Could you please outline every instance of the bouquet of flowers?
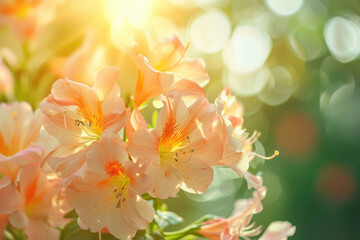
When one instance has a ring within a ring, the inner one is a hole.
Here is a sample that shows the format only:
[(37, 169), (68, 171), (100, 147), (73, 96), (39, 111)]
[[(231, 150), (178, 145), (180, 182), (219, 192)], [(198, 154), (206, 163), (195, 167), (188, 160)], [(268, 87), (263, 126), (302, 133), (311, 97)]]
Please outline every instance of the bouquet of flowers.
[[(27, 70), (31, 56), (25, 45), (47, 22), (37, 15), (39, 8), (51, 9), (57, 5), (52, 1), (29, 1), (15, 0), (16, 7), (0, 3), (0, 13), (24, 44), (22, 60), (18, 61), (17, 56), (7, 49), (2, 48), (0, 61), (1, 77), (0, 82), (2, 98), (9, 102), (0, 104), (0, 236), (4, 239), (28, 239), (32, 240), (65, 239), (192, 239), (200, 237), (211, 239), (248, 239), (257, 235), (262, 240), (281, 240), (293, 235), (296, 229), (288, 222), (273, 222), (263, 233), (263, 227), (251, 221), (253, 215), (263, 211), (262, 201), (266, 193), (261, 176), (250, 173), (249, 165), (255, 156), (268, 160), (279, 154), (276, 150), (272, 157), (261, 156), (253, 151), (253, 145), (260, 135), (256, 132), (250, 136), (244, 128), (243, 107), (227, 87), (220, 92), (214, 103), (209, 102), (203, 88), (210, 80), (203, 60), (187, 58), (188, 44), (184, 45), (177, 36), (157, 37), (128, 25), (129, 44), (124, 46), (125, 60), (136, 64), (136, 74), (132, 76), (123, 73), (117, 62), (113, 62), (99, 71), (91, 84), (82, 82), (78, 77), (71, 79), (71, 74), (55, 81), (52, 85), (50, 94), (43, 99), (39, 107), (34, 111), (29, 103), (16, 101), (16, 91), (36, 91), (37, 84), (26, 86)], [(245, 178), (253, 198), (237, 200), (233, 215), (227, 219), (208, 214), (178, 231), (166, 231), (167, 226), (181, 222), (182, 218), (168, 209), (162, 200), (175, 197), (180, 190), (195, 194), (204, 194), (212, 181), (216, 165), (232, 168), (241, 178)], [(53, 69), (65, 69), (69, 72), (81, 70), (75, 55), (66, 60), (52, 62)], [(118, 82), (136, 82), (129, 95), (121, 96)]]

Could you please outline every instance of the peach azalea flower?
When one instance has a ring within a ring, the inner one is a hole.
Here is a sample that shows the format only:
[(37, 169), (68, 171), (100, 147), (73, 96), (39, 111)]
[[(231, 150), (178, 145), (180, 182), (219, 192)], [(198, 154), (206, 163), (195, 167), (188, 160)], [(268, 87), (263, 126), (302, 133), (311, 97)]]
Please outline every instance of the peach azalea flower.
[(66, 190), (66, 195), (69, 201), (70, 205), (74, 207), (79, 217), (82, 227), (86, 226), (92, 232), (98, 232), (106, 227), (111, 234), (120, 239), (130, 239), (135, 235), (137, 230), (146, 228), (153, 218), (153, 208), (139, 196), (150, 188), (151, 180), (149, 176), (145, 175), (146, 167), (145, 165), (130, 161), (127, 153), (123, 146), (120, 138), (117, 134), (112, 136), (104, 136), (100, 141), (93, 144), (87, 154), (87, 162), (84, 171), (73, 176), (69, 185)]
[(109, 66), (100, 71), (92, 88), (82, 84), (74, 82), (68, 79), (61, 79), (56, 81), (52, 87), (51, 94), (41, 103), (40, 108), (44, 115), (43, 124), (48, 133), (56, 138), (59, 142), (59, 147), (49, 153), (42, 165), (47, 165), (61, 176), (66, 177), (78, 170), (85, 163), (85, 155), (90, 145), (94, 142), (99, 140), (102, 135), (110, 133), (117, 133), (127, 123), (129, 116), (129, 110), (125, 108), (123, 100), (120, 97), (120, 90), (116, 82), (119, 73), (119, 69), (113, 66)]
[(65, 76), (70, 79), (74, 81), (82, 83), (91, 86), (94, 84), (96, 73), (102, 69), (106, 64), (106, 50), (105, 46), (97, 45), (95, 39), (95, 33), (90, 32), (85, 38), (81, 46), (69, 56), (54, 59), (51, 63), (51, 68), (54, 73), (61, 77)]
[(257, 156), (266, 159), (271, 159), (279, 154), (277, 150), (272, 156), (268, 157), (261, 156), (254, 152), (252, 146), (260, 135), (256, 132), (250, 137), (246, 131), (242, 126), (244, 121), (243, 118), (243, 108), (240, 102), (238, 102), (234, 96), (232, 96), (229, 88), (225, 88), (216, 100), (217, 109), (219, 114), (213, 121), (213, 125), (214, 131), (219, 132), (220, 136), (224, 143), (224, 153), (223, 158), (219, 161), (218, 165), (222, 165), (229, 166), (241, 176), (247, 180), (248, 188), (257, 188), (262, 186), (262, 178), (253, 174), (248, 171), (250, 163), (256, 155)]
[(0, 104), (0, 174), (2, 175), (0, 187), (0, 192), (8, 185), (17, 179), (18, 173), (22, 166), (35, 162), (40, 162), (43, 151), (38, 142), (41, 125), (41, 118), (42, 116), (40, 111), (33, 112), (31, 106), (25, 102), (15, 102), (11, 104)]
[(31, 106), (25, 102), (15, 102), (11, 104), (0, 104), (0, 173), (1, 175), (0, 182), (0, 237), (1, 237), (8, 222), (8, 215), (20, 207), (20, 206), (17, 200), (21, 198), (21, 195), (17, 189), (15, 182), (18, 179), (20, 170), (23, 166), (41, 161), (41, 155), (43, 151), (38, 142), (41, 125), (41, 115), (40, 111), (33, 112)]
[[(7, 214), (9, 223), (16, 228), (24, 230), (29, 240), (54, 240), (59, 239), (60, 233), (55, 227), (65, 224), (66, 220), (62, 218), (65, 213), (57, 203), (58, 190), (61, 185), (60, 179), (55, 179), (49, 180), (39, 167), (39, 163), (33, 163), (35, 164), (26, 165), (20, 173), (19, 180), (16, 184), (12, 181), (11, 185), (13, 188), (11, 194), (1, 194), (0, 207), (0, 214)], [(3, 216), (1, 221), (6, 221)]]
[(239, 200), (235, 203), (235, 209), (231, 217), (227, 219), (223, 218), (218, 218), (204, 222), (199, 231), (197, 232), (201, 235), (209, 239), (214, 240), (232, 240), (239, 239), (239, 237), (249, 237), (258, 235), (261, 231), (261, 226), (254, 228), (254, 224), (249, 224), (253, 215), (262, 211), (263, 207), (261, 201), (265, 197), (266, 191), (265, 187), (262, 187), (255, 190), (251, 199)]
[(151, 98), (170, 91), (183, 91), (187, 93), (202, 96), (206, 96), (202, 88), (204, 86), (209, 82), (209, 76), (205, 69), (205, 64), (202, 60), (196, 59), (190, 59), (185, 57), (189, 44), (187, 46), (183, 45), (179, 38), (175, 36), (160, 38), (156, 41), (151, 41), (150, 37), (140, 32), (140, 41), (135, 42), (135, 46), (131, 49), (131, 55), (139, 69), (134, 97), (134, 100), (137, 106), (141, 105), (145, 101)]
[(9, 24), (12, 30), (16, 36), (22, 40), (27, 40), (35, 37), (46, 24), (51, 21), (55, 13), (55, 9), (57, 5), (62, 1), (60, 0), (11, 0), (7, 1), (2, 1), (0, 4), (0, 24), (3, 23)]
[(222, 147), (218, 148), (213, 146), (221, 146), (220, 139), (210, 131), (211, 124), (211, 120), (216, 113), (215, 106), (208, 103), (207, 98), (199, 98), (194, 102), (187, 106), (179, 94), (175, 94), (163, 97), (164, 107), (158, 115), (155, 129), (140, 129), (135, 132), (129, 145), (128, 150), (131, 156), (142, 161), (150, 162), (148, 172), (154, 179), (154, 183), (149, 194), (154, 197), (159, 198), (163, 198), (174, 197), (180, 188), (191, 193), (204, 193), (212, 181), (213, 177), (213, 170), (209, 165), (219, 161), (222, 155)]

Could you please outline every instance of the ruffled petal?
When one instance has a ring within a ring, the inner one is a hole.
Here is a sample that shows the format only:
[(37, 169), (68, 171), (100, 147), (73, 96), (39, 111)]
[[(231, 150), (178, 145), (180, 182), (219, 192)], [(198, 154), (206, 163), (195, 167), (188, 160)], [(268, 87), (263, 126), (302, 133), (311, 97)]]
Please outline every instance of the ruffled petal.
[(94, 88), (95, 92), (97, 96), (100, 101), (104, 101), (105, 98), (112, 95), (116, 96), (120, 96), (120, 91), (119, 87), (116, 82), (116, 80), (118, 77), (120, 70), (118, 67), (112, 66), (108, 66), (103, 69), (99, 72), (95, 81)]
[(297, 227), (290, 225), (292, 224), (286, 221), (282, 222), (281, 221), (277, 221), (272, 223), (271, 223), (264, 233), (259, 239), (260, 240), (287, 240), (288, 238), (289, 237), (294, 235), (296, 228)]
[(60, 236), (60, 232), (57, 228), (52, 227), (41, 221), (33, 220), (29, 220), (29, 224), (27, 228), (25, 228), (25, 232), (28, 237), (29, 240), (58, 240)]

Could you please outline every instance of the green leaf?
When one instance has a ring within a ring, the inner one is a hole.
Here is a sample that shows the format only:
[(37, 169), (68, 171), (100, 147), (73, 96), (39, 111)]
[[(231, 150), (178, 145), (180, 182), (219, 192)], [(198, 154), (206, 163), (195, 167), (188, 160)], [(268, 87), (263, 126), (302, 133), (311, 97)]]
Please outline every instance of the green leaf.
[[(93, 233), (89, 231), (81, 229), (78, 225), (76, 219), (74, 219), (74, 220), (67, 224), (61, 231), (60, 240), (84, 240), (82, 239), (91, 240), (98, 240), (99, 238), (99, 234), (97, 233)], [(106, 234), (102, 234), (102, 240), (117, 240), (115, 237), (108, 233), (104, 233)]]
[(75, 210), (75, 209), (67, 213), (64, 217), (67, 218), (77, 218), (78, 216)]
[[(255, 169), (258, 165), (262, 166), (265, 162), (265, 159), (261, 158), (256, 156), (250, 163), (250, 166)], [(260, 141), (256, 141), (254, 145), (255, 145), (255, 151), (257, 154), (265, 156), (265, 150), (263, 146)]]
[(158, 112), (156, 111), (155, 110), (152, 116), (152, 124), (155, 129), (155, 127), (157, 122)]
[(61, 230), (60, 239), (61, 240), (69, 239), (69, 236), (74, 232), (75, 232), (80, 229), (77, 223), (77, 220), (75, 219), (70, 222)]
[(2, 179), (2, 177), (3, 177), (1, 173), (0, 174), (0, 179)]
[(89, 231), (82, 230), (81, 228), (70, 234), (69, 233), (68, 237), (64, 239), (67, 240), (84, 240), (82, 239), (91, 240), (98, 240), (99, 238), (99, 237), (98, 233), (93, 233)]
[(155, 220), (160, 228), (164, 228), (170, 225), (175, 225), (179, 224), (183, 222), (183, 218), (177, 215), (176, 213), (167, 211), (157, 211), (157, 214), (154, 216)]

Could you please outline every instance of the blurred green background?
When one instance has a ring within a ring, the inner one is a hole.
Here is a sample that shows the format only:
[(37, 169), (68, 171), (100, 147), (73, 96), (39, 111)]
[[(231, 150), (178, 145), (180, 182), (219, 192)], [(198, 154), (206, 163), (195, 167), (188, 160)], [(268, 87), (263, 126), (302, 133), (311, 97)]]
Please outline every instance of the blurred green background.
[[(15, 99), (29, 101), (35, 108), (48, 93), (52, 82), (60, 76), (67, 76), (66, 70), (56, 67), (58, 62), (77, 56), (76, 62), (81, 64), (78, 71), (95, 73), (106, 64), (119, 65), (124, 72), (119, 82), (124, 97), (136, 82), (127, 80), (135, 68), (124, 56), (123, 18), (128, 18), (131, 23), (161, 36), (177, 33), (184, 42), (190, 41), (189, 56), (199, 57), (205, 60), (211, 80), (206, 89), (207, 95), (212, 102), (225, 86), (230, 86), (233, 93), (244, 105), (245, 128), (251, 133), (256, 129), (263, 134), (255, 145), (256, 152), (270, 156), (276, 148), (280, 151), (280, 156), (265, 162), (257, 158), (252, 164), (251, 171), (262, 175), (268, 191), (265, 199), (263, 212), (253, 216), (256, 223), (266, 226), (276, 220), (287, 220), (297, 227), (296, 234), (290, 239), (356, 239), (360, 234), (359, 178), (360, 168), (360, 105), (359, 85), (360, 81), (360, 2), (356, 0), (144, 0), (109, 0), (105, 1), (87, 0), (67, 0), (58, 6), (55, 17), (29, 46), (32, 57), (26, 64), (27, 75), (22, 79), (18, 79), (13, 93), (4, 98), (7, 102)], [(216, 168), (215, 180), (206, 194), (198, 196), (181, 192), (177, 198), (166, 200), (170, 209), (180, 214), (188, 223), (207, 213), (228, 217), (237, 198), (252, 197), (243, 179), (238, 179), (235, 173), (225, 168)], [(7, 26), (0, 27), (0, 47), (12, 49), (21, 64), (24, 58), (23, 49)]]

